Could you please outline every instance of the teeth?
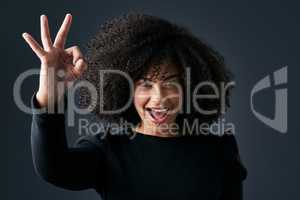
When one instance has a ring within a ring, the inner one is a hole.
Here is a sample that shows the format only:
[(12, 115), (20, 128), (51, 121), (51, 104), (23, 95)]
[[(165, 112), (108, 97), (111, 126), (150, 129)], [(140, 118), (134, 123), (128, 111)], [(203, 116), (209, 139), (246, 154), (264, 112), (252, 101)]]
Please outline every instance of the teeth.
[(149, 107), (145, 109), (149, 112), (149, 113), (152, 119), (156, 120), (160, 120), (160, 121), (164, 119), (167, 116), (168, 112), (169, 109), (167, 108), (160, 109), (150, 108)]
[(166, 109), (156, 109), (152, 108), (151, 110), (158, 112), (165, 112), (169, 109), (164, 108)]

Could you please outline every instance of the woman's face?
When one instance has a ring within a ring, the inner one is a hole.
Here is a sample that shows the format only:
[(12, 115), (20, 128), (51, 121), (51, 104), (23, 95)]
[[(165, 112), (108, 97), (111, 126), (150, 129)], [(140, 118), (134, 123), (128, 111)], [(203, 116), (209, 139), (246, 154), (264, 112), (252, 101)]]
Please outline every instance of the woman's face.
[(182, 87), (180, 84), (180, 75), (178, 70), (176, 66), (172, 64), (160, 64), (159, 66), (151, 67), (149, 71), (146, 76), (140, 79), (135, 82), (134, 99), (134, 104), (137, 111), (141, 119), (140, 126), (135, 129), (146, 134), (160, 135), (164, 135), (170, 132), (168, 129), (173, 122), (174, 124), (177, 115), (181, 108), (182, 104)]

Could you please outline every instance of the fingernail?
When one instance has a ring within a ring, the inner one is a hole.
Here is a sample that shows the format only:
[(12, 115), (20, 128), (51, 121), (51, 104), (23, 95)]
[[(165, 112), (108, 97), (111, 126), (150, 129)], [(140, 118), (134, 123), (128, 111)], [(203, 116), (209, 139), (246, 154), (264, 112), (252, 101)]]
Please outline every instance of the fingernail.
[(22, 32), (22, 37), (24, 38), (28, 35), (25, 31), (23, 34)]

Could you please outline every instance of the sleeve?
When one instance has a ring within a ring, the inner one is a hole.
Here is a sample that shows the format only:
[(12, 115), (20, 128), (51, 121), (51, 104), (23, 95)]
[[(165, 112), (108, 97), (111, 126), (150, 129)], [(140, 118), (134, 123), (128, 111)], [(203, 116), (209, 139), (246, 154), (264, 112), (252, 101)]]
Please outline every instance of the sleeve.
[[(104, 154), (98, 146), (91, 142), (86, 138), (80, 138), (73, 147), (69, 148), (67, 142), (65, 128), (65, 115), (57, 113), (52, 114), (46, 113), (39, 114), (33, 111), (31, 129), (31, 146), (33, 163), (36, 173), (46, 181), (54, 185), (65, 189), (74, 190), (80, 190), (98, 187), (104, 170)], [(36, 93), (34, 93), (31, 99), (31, 104), (32, 110), (36, 109), (40, 107), (36, 98)]]
[(247, 170), (243, 164), (240, 156), (236, 139), (234, 135), (230, 134), (231, 135), (224, 135), (222, 139), (223, 160), (224, 162), (224, 177), (222, 194), (220, 200), (242, 200), (243, 198), (243, 181), (246, 179), (247, 175)]

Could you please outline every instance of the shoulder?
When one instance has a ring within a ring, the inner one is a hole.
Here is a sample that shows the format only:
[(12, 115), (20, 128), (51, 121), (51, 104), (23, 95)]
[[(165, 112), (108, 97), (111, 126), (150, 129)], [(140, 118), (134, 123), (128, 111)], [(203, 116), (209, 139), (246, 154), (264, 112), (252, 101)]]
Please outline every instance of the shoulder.
[(230, 177), (230, 180), (242, 180), (246, 179), (247, 175), (247, 170), (241, 158), (239, 151), (238, 143), (235, 135), (231, 133), (227, 133), (220, 137), (221, 143), (221, 147), (224, 165), (224, 168), (226, 172), (225, 175)]
[(96, 134), (86, 135), (80, 137), (74, 142), (74, 146), (77, 147), (87, 146), (90, 147), (100, 148), (102, 149), (107, 148), (114, 144), (119, 144), (130, 138), (128, 134), (124, 134), (126, 133), (125, 131), (121, 129), (117, 131), (115, 130), (113, 131), (109, 129), (107, 131)]
[(225, 159), (229, 159), (236, 156), (239, 152), (237, 140), (234, 134), (228, 133), (225, 134), (220, 137), (223, 152), (224, 152)]

